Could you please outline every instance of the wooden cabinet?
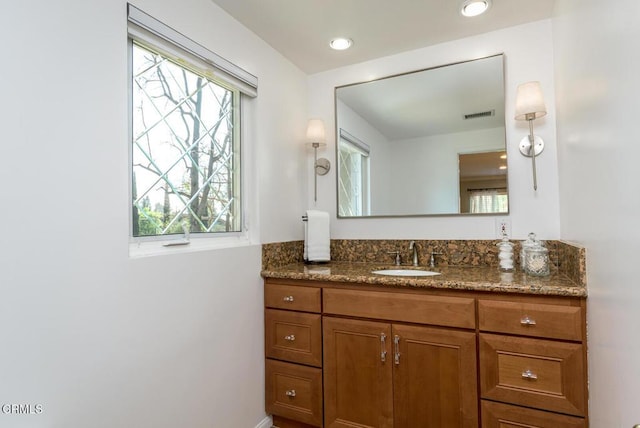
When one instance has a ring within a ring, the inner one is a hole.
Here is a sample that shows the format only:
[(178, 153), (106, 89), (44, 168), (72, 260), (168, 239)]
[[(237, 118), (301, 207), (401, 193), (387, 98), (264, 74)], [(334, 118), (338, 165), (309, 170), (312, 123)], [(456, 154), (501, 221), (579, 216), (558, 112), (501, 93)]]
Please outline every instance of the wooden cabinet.
[(265, 368), (267, 382), (266, 395), (266, 408), (268, 412), (315, 426), (322, 426), (322, 373), (320, 369), (268, 359)]
[(363, 427), (390, 428), (431, 427), (478, 427), (477, 388), (469, 388), (469, 383), (476, 384), (475, 333), (436, 328), (328, 317), (324, 317), (324, 346), (325, 426), (329, 428)]
[(575, 417), (527, 408), (482, 400), (482, 428), (520, 428), (524, 427), (529, 428), (586, 428), (586, 423), (584, 418)]
[(322, 368), (321, 288), (294, 286), (267, 283), (265, 287), (265, 344), (266, 412), (283, 418), (287, 421), (296, 421), (296, 424), (286, 422), (288, 427), (323, 427), (322, 380)]
[[(367, 427), (377, 428), (444, 427), (478, 427), (477, 390), (469, 387), (469, 382), (476, 385), (476, 332), (413, 325), (338, 318), (331, 316), (323, 316), (325, 408), (325, 424), (326, 428)], [(466, 298), (352, 290), (324, 289), (323, 294), (326, 314), (428, 322), (450, 326), (473, 327), (475, 321), (474, 300)]]
[(323, 321), (325, 408), (325, 428), (360, 427), (372, 427), (389, 428), (393, 427), (393, 392), (391, 367), (393, 363), (391, 348), (391, 325), (384, 323), (358, 320), (324, 317)]
[(475, 350), (476, 346), (475, 332), (461, 331), (438, 328), (394, 324), (392, 334), (398, 350), (394, 355), (393, 375), (394, 387), (394, 428), (431, 427), (462, 427), (469, 428), (478, 426), (478, 406), (477, 389), (469, 386), (476, 384), (477, 375)]
[(278, 310), (266, 309), (265, 314), (265, 333), (266, 357), (319, 367), (322, 365), (322, 346), (321, 315)]
[(421, 428), (425, 427), (452, 428), (584, 428), (588, 427), (585, 299), (573, 298), (440, 290), (391, 289), (356, 284), (266, 279), (265, 288), (266, 410), (274, 416), (274, 426), (281, 428)]
[[(513, 301), (482, 299), (478, 302), (479, 320), (480, 389), (483, 401), (482, 410), (483, 427), (498, 427), (521, 426), (517, 421), (524, 422), (533, 427), (567, 427), (586, 426), (587, 402), (584, 306), (580, 302), (569, 300), (552, 304), (534, 302), (530, 299), (520, 298)], [(539, 412), (523, 407), (541, 410)], [(506, 404), (493, 403), (487, 400)]]

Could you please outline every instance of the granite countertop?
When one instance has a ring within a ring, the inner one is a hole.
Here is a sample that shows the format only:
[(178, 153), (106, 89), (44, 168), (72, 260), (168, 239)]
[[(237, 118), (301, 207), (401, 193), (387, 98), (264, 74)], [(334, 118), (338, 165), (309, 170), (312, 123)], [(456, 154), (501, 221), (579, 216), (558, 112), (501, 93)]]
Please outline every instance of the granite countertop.
[(567, 276), (556, 273), (546, 277), (534, 277), (517, 270), (511, 273), (504, 273), (493, 267), (449, 266), (441, 266), (433, 268), (422, 267), (418, 269), (437, 271), (442, 275), (426, 277), (389, 276), (370, 273), (374, 270), (385, 269), (416, 269), (410, 266), (401, 266), (348, 262), (330, 262), (326, 264), (312, 264), (296, 263), (263, 270), (260, 275), (267, 278), (356, 283), (385, 286), (480, 291), (488, 291), (512, 293), (574, 297), (587, 297), (587, 291), (585, 287), (570, 280)]

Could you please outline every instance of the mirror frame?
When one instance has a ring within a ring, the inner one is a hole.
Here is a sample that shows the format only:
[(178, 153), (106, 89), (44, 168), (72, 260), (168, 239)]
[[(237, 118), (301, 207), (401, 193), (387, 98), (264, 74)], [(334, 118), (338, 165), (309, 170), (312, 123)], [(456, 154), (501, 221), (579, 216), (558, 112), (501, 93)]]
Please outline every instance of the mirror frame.
[[(339, 208), (339, 151), (340, 133), (338, 117), (338, 96), (337, 92), (339, 89), (372, 82), (394, 78), (446, 67), (463, 64), (475, 61), (497, 57), (502, 57), (502, 85), (504, 105), (506, 106), (506, 78), (505, 53), (503, 52), (480, 57), (444, 64), (380, 77), (370, 80), (365, 80), (334, 87), (334, 124), (336, 176), (336, 195), (335, 199), (336, 207), (336, 215), (338, 219), (398, 218), (423, 217), (464, 217), (505, 216), (510, 214), (511, 204), (509, 180), (509, 164), (507, 156), (507, 164), (506, 185), (508, 198), (506, 212), (480, 213), (436, 213), (432, 214), (426, 213), (394, 214), (365, 215), (361, 216), (348, 216), (340, 215)], [(503, 119), (504, 127), (504, 150), (508, 153), (507, 146), (506, 123), (506, 108)]]

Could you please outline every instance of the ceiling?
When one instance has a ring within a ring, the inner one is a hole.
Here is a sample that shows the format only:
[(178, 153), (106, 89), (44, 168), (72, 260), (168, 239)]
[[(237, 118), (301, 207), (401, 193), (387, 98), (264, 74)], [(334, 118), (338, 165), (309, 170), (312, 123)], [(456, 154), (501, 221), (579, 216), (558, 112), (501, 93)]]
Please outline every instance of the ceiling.
[[(461, 0), (212, 0), (305, 72), (311, 74), (343, 66), (483, 33), (552, 17), (555, 0), (494, 0), (491, 9), (483, 15), (472, 18), (464, 18), (458, 11)], [(345, 36), (354, 40), (354, 45), (347, 51), (334, 51), (328, 47), (329, 40), (337, 36)]]
[[(503, 58), (501, 54), (492, 57), (445, 66), (388, 78), (339, 87), (336, 91), (336, 98), (370, 124), (390, 141), (394, 141), (495, 128), (504, 128), (504, 97)], [(481, 113), (492, 112), (491, 116), (465, 119), (464, 115)], [(337, 115), (341, 116), (341, 107), (339, 103)]]

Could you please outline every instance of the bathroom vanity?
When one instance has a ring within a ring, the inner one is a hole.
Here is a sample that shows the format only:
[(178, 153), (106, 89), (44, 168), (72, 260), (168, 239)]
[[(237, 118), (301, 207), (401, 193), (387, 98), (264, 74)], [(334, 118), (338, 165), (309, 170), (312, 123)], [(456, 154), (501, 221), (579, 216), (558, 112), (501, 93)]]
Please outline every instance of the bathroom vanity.
[(586, 288), (558, 274), (543, 278), (528, 277), (521, 273), (502, 274), (494, 267), (467, 267), (445, 266), (436, 269), (441, 275), (429, 277), (397, 277), (372, 274), (381, 264), (333, 262), (322, 266), (309, 266), (299, 263), (264, 270), (265, 295), (266, 411), (274, 416), (274, 425), (281, 428), (335, 427), (484, 427), (522, 426), (546, 428), (587, 427)]

